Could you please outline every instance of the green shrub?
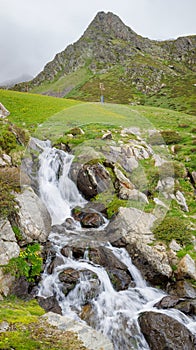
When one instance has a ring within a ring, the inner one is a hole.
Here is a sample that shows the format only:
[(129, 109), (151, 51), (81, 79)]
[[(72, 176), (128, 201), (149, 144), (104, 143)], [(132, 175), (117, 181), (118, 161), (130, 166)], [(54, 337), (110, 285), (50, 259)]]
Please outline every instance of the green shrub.
[(184, 246), (185, 246), (192, 243), (192, 233), (190, 229), (188, 228), (188, 224), (182, 219), (178, 217), (165, 217), (165, 218), (159, 225), (154, 228), (153, 232), (156, 238), (156, 239), (161, 240), (167, 243), (169, 243), (174, 239), (180, 244)]
[(13, 190), (14, 191), (18, 192), (20, 189), (20, 174), (19, 169), (18, 169), (14, 167), (12, 168), (7, 167), (5, 168), (0, 169), (0, 218), (12, 217), (16, 212), (17, 211), (16, 206), (15, 198), (13, 194)]
[(9, 262), (5, 267), (4, 265), (4, 273), (9, 273), (17, 277), (24, 276), (26, 277), (29, 282), (30, 282), (34, 281), (36, 277), (40, 275), (42, 268), (42, 259), (40, 255), (40, 246), (38, 243), (34, 243), (36, 244), (26, 246), (26, 249), (21, 251), (19, 256), (15, 258), (11, 258)]
[(181, 137), (179, 133), (175, 131), (171, 130), (163, 130), (165, 131), (161, 131), (161, 135), (167, 145), (172, 144), (176, 144), (180, 142), (181, 141)]
[(16, 138), (14, 134), (10, 131), (7, 129), (5, 129), (1, 131), (0, 136), (0, 147), (4, 152), (9, 153), (10, 153), (11, 150), (16, 148), (17, 144)]

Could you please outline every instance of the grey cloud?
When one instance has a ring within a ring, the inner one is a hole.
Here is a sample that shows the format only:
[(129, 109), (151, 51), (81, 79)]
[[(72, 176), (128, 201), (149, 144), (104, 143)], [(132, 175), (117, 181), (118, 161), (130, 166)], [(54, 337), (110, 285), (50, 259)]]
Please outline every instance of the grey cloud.
[(0, 27), (0, 82), (6, 79), (14, 78), (24, 73), (28, 73), (34, 75), (38, 73), (48, 61), (52, 60), (56, 53), (64, 49), (67, 45), (76, 41), (83, 33), (98, 11), (110, 11), (116, 14), (129, 26), (140, 35), (154, 39), (164, 39), (173, 38), (187, 34), (192, 34), (196, 32), (195, 24), (196, 0), (125, 0), (121, 1), (117, 0), (84, 0), (80, 2), (77, 0), (16, 0), (1, 0)]

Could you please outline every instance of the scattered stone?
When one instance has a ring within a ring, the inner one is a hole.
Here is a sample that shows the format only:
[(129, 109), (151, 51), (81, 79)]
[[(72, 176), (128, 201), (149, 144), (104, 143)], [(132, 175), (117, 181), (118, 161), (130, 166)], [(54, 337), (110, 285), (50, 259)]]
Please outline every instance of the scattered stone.
[(61, 257), (57, 256), (56, 256), (51, 259), (51, 263), (49, 265), (47, 269), (47, 272), (50, 274), (52, 274), (55, 268), (63, 264), (64, 262), (64, 261)]
[(9, 330), (9, 323), (5, 321), (2, 321), (0, 324), (0, 333), (1, 333), (5, 332)]
[(5, 118), (10, 115), (10, 112), (6, 109), (2, 103), (0, 103), (0, 118)]
[(196, 280), (196, 266), (195, 261), (191, 258), (189, 254), (186, 254), (181, 260), (178, 265), (177, 274), (179, 279), (180, 278), (187, 277)]
[(136, 127), (128, 127), (130, 128), (126, 128), (121, 131), (122, 134), (130, 134), (134, 135), (139, 136), (141, 135), (140, 128)]
[(186, 314), (191, 316), (195, 316), (196, 314), (196, 299), (192, 300), (188, 300), (180, 301), (179, 302), (174, 308), (181, 311), (182, 312)]
[(178, 244), (173, 238), (169, 245), (169, 248), (175, 252), (176, 252), (182, 249), (183, 248), (179, 245), (181, 244)]
[(84, 135), (85, 134), (84, 130), (83, 130), (79, 127), (74, 127), (76, 128), (72, 128), (69, 132), (71, 135), (75, 136), (80, 135)]
[[(10, 224), (7, 220), (5, 220), (0, 221), (0, 265), (4, 265), (8, 264), (8, 263), (11, 258), (18, 257), (18, 256), (20, 252), (20, 248), (18, 244), (17, 243), (15, 235)], [(4, 274), (2, 269), (0, 269), (0, 295), (7, 296), (10, 292), (13, 283), (15, 279), (15, 277), (10, 275), (11, 274)]]
[(192, 315), (190, 316), (196, 315), (196, 299), (189, 299), (183, 300), (185, 299), (180, 299), (176, 296), (165, 296), (157, 303), (153, 306), (159, 309), (165, 309), (174, 308), (188, 315)]
[(141, 202), (148, 204), (149, 202), (147, 196), (143, 193), (136, 189), (127, 189), (126, 187), (122, 187), (119, 192), (119, 198), (122, 199), (127, 200), (131, 200)]
[(160, 155), (155, 154), (154, 153), (153, 158), (155, 162), (154, 165), (156, 166), (154, 167), (159, 167), (163, 165), (163, 164), (167, 162), (166, 160), (161, 157), (160, 156)]
[(169, 209), (169, 207), (162, 201), (158, 198), (154, 197), (156, 198), (153, 199), (155, 203), (159, 206), (163, 207), (167, 209)]
[(6, 154), (2, 154), (0, 157), (0, 166), (4, 167), (7, 166), (11, 166), (12, 164), (12, 160), (10, 156)]
[(59, 274), (59, 278), (60, 282), (63, 282), (63, 292), (65, 295), (66, 296), (70, 291), (74, 289), (79, 279), (80, 275), (79, 271), (75, 270), (71, 268), (67, 268), (69, 269), (62, 270), (64, 271)]
[(119, 196), (122, 199), (127, 199), (129, 190), (133, 190), (135, 187), (130, 181), (122, 172), (116, 165), (114, 165), (113, 170), (114, 173), (116, 178), (115, 179), (115, 188), (118, 190)]
[(39, 278), (38, 277), (36, 282), (28, 282), (25, 276), (20, 276), (22, 277), (17, 278), (14, 283), (11, 289), (11, 294), (12, 294), (24, 300), (30, 300), (36, 297), (38, 290), (37, 284), (39, 280)]
[(175, 185), (174, 178), (172, 177), (169, 177), (159, 180), (155, 190), (159, 191), (163, 194), (166, 199), (171, 198), (172, 193), (173, 195), (174, 189), (174, 183)]
[(111, 131), (109, 131), (102, 136), (102, 140), (111, 140), (112, 139), (112, 135)]
[(69, 230), (74, 230), (76, 228), (76, 224), (72, 218), (70, 217), (71, 218), (66, 218), (65, 222), (62, 224), (62, 226)]
[(191, 173), (194, 184), (196, 185), (196, 171), (194, 171)]
[(153, 306), (159, 309), (163, 309), (172, 308), (176, 305), (177, 305), (179, 301), (180, 301), (178, 297), (174, 296), (166, 296), (164, 297), (158, 302)]
[(177, 202), (182, 208), (185, 212), (189, 212), (189, 209), (187, 205), (186, 200), (183, 194), (178, 190), (176, 193), (176, 200)]

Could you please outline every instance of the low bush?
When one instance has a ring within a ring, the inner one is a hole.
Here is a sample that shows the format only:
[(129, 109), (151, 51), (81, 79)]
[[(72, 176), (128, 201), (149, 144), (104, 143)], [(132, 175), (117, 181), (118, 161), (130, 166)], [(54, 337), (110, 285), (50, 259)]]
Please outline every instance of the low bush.
[(25, 276), (29, 282), (33, 282), (40, 274), (42, 269), (42, 259), (40, 255), (40, 244), (36, 243), (32, 245), (28, 245), (25, 249), (26, 250), (21, 250), (19, 256), (15, 258), (11, 258), (9, 262), (5, 267), (4, 265), (4, 273), (9, 273), (17, 277)]
[(167, 145), (171, 144), (175, 144), (179, 143), (182, 139), (179, 133), (175, 131), (171, 130), (163, 130), (165, 131), (161, 131), (161, 135), (163, 139)]
[(192, 231), (188, 228), (188, 224), (182, 219), (178, 217), (165, 217), (163, 221), (157, 226), (153, 229), (153, 232), (156, 238), (156, 239), (161, 240), (167, 243), (167, 244), (171, 242), (172, 240), (173, 239), (177, 241), (180, 245), (185, 246), (192, 243)]

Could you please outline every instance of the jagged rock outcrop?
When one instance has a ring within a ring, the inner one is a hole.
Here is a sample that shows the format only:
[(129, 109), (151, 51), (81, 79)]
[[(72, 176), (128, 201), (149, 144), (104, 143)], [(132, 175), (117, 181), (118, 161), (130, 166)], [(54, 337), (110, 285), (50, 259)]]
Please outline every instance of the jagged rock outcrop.
[[(157, 98), (164, 96), (167, 90), (172, 91), (172, 82), (185, 76), (195, 78), (195, 65), (196, 59), (195, 55), (196, 41), (196, 36), (181, 37), (176, 40), (168, 40), (161, 42), (142, 37), (136, 33), (130, 28), (124, 24), (118, 16), (110, 12), (99, 12), (95, 17), (79, 40), (66, 48), (62, 52), (58, 53), (52, 61), (46, 64), (43, 71), (28, 84), (28, 90), (36, 88), (37, 93), (40, 85), (45, 84), (45, 91), (41, 90), (43, 94), (54, 95), (64, 97), (76, 87), (80, 92), (79, 98), (87, 99), (84, 92), (88, 92), (88, 99), (93, 100), (99, 98), (99, 83), (104, 80), (108, 81), (110, 88), (110, 92), (106, 90), (104, 94), (106, 98), (116, 102), (131, 103), (145, 103), (143, 95), (152, 95), (156, 94)], [(52, 83), (61, 78), (61, 88), (57, 91), (53, 88)], [(26, 84), (17, 84), (14, 89), (18, 90), (26, 91)], [(75, 71), (81, 73), (81, 83), (75, 80)], [(186, 86), (192, 95), (191, 84), (187, 83)], [(71, 83), (68, 81), (71, 75), (73, 78)], [(105, 72), (110, 75), (105, 77)]]

